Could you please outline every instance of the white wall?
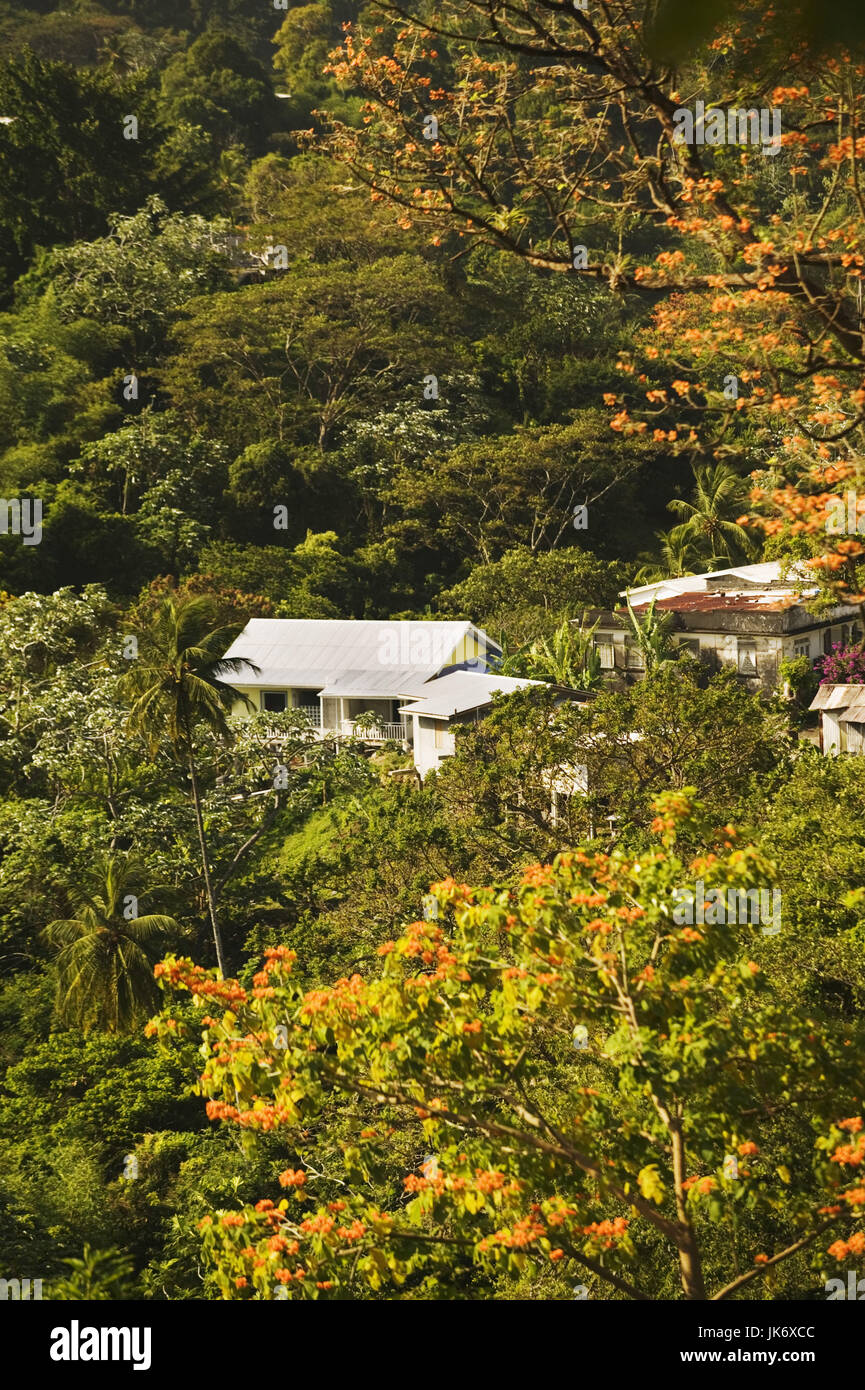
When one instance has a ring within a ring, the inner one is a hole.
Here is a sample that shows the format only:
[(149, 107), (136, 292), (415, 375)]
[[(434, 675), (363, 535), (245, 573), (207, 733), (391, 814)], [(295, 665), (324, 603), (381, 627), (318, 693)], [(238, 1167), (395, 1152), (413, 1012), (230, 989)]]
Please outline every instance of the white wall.
[[(413, 731), (413, 756), (416, 769), (422, 778), (439, 767), (444, 758), (455, 751), (455, 736), (444, 721), (434, 721), (413, 713), (412, 717)], [(443, 746), (436, 747), (436, 724), (444, 733), (440, 741)]]
[(823, 741), (823, 752), (827, 754), (841, 752), (841, 738), (840, 725), (837, 717), (833, 712), (824, 710), (821, 714)]

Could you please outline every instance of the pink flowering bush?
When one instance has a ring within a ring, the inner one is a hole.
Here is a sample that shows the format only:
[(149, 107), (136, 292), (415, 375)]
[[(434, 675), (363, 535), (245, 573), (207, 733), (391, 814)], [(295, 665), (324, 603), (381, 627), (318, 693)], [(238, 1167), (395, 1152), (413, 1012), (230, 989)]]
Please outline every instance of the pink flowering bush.
[(844, 646), (840, 643), (834, 643), (831, 652), (816, 661), (815, 665), (821, 676), (820, 684), (852, 684), (865, 683), (865, 651), (859, 646)]

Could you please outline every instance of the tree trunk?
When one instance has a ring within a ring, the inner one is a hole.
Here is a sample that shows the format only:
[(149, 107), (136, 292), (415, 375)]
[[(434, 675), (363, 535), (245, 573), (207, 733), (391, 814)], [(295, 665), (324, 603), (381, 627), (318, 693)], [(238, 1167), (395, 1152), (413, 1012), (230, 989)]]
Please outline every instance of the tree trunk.
[(703, 1279), (700, 1257), (687, 1210), (683, 1185), (685, 1177), (685, 1149), (680, 1120), (673, 1120), (669, 1126), (672, 1148), (674, 1184), (678, 1220), (683, 1233), (678, 1248), (681, 1282), (686, 1298), (694, 1300), (705, 1300), (707, 1296)]
[(215, 900), (211, 880), (198, 784), (191, 733), (189, 729), (188, 719), (184, 716), (184, 725), (187, 738), (187, 751), (192, 793), (201, 858), (205, 890), (216, 953), (219, 974), (222, 979), (226, 978), (225, 960), (221, 933), (216, 914)]

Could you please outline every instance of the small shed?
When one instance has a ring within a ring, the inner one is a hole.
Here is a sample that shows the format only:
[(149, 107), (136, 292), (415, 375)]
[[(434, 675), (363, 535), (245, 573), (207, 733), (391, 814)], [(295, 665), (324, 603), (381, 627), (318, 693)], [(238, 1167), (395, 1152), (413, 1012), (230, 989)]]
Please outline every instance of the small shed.
[(825, 684), (820, 686), (809, 708), (819, 713), (820, 721), (820, 750), (825, 754), (845, 752), (862, 754), (865, 750), (865, 684)]

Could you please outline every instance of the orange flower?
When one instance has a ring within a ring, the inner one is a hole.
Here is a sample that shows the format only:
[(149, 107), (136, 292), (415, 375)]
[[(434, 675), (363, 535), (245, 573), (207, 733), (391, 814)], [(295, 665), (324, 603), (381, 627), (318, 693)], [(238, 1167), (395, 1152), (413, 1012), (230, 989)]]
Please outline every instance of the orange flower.
[(279, 1181), (281, 1186), (286, 1187), (293, 1187), (300, 1188), (306, 1183), (306, 1174), (301, 1170), (297, 1170), (287, 1169), (279, 1175)]

